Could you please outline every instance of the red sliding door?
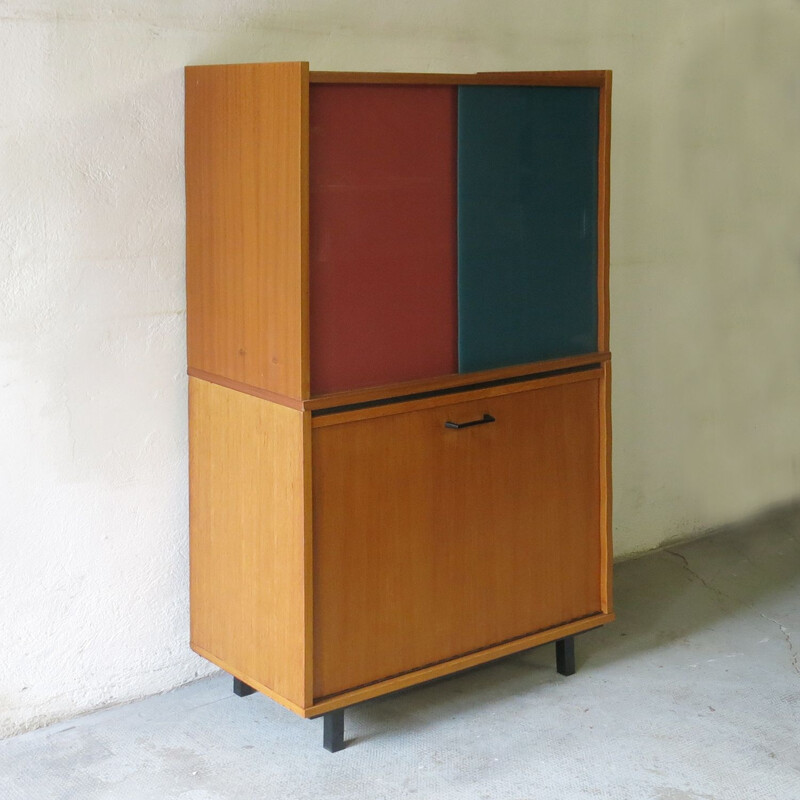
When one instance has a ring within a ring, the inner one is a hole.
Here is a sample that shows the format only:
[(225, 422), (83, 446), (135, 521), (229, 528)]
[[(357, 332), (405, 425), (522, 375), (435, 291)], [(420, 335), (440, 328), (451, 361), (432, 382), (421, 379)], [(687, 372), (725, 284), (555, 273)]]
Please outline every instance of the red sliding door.
[(313, 395), (457, 372), (456, 157), (457, 94), (454, 86), (385, 86), (319, 84), (310, 87), (310, 189), (311, 385)]

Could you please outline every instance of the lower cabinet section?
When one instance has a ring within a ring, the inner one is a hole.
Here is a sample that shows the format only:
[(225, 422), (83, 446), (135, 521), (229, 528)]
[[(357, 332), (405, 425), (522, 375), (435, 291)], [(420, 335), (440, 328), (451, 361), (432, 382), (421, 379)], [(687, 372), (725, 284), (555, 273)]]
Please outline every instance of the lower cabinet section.
[(192, 646), (196, 651), (236, 676), (240, 685), (258, 689), (302, 716), (314, 716), (536, 645), (562, 639), (612, 620), (609, 576), (607, 363), (587, 369), (321, 412), (290, 408), (195, 378), (190, 379), (190, 479)]
[(403, 410), (403, 404), (372, 409), (374, 416), (350, 422), (324, 417), (313, 431), (314, 696), (321, 698), (600, 612), (601, 598), (599, 374), (595, 372), (575, 375), (570, 382), (510, 385), (495, 393), (464, 400), (454, 396), (434, 399), (414, 410)]

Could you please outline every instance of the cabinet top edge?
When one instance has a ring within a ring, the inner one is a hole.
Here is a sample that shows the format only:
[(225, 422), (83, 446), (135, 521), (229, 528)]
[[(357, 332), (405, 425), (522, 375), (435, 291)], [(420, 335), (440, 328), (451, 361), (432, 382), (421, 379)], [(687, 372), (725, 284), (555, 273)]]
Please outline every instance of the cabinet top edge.
[(309, 80), (311, 84), (342, 83), (385, 84), (481, 85), (527, 85), (552, 86), (603, 87), (611, 77), (611, 71), (589, 71), (575, 70), (570, 71), (514, 72), (491, 72), (456, 74), (434, 73), (377, 73), (309, 71)]
[(308, 62), (244, 62), (238, 63), (207, 65), (186, 65), (186, 73), (197, 70), (223, 69), (237, 69), (297, 65), (307, 71), (309, 83), (314, 84), (342, 83), (383, 84), (485, 85), (529, 85), (552, 86), (605, 87), (611, 82), (612, 70), (561, 70), (539, 71), (492, 71), (473, 73), (434, 73), (323, 71), (308, 70)]

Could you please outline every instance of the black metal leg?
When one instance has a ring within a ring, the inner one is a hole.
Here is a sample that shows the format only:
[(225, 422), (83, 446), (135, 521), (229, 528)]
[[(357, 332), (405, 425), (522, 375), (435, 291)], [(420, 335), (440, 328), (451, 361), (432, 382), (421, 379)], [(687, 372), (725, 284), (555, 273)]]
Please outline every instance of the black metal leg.
[(257, 691), (247, 684), (235, 677), (233, 679), (233, 690), (236, 695), (240, 697), (244, 697), (252, 694)]
[(323, 747), (330, 752), (336, 752), (344, 749), (344, 709), (342, 708), (323, 714)]
[(576, 672), (575, 659), (575, 648), (573, 635), (556, 641), (556, 655), (557, 669), (558, 673), (567, 676), (572, 675)]

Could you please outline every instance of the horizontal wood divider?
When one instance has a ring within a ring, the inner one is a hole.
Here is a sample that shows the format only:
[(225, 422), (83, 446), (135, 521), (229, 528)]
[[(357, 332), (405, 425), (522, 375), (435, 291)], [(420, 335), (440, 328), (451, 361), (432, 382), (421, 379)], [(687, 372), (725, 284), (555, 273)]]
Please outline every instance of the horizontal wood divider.
[(190, 367), (187, 371), (189, 376), (228, 388), (246, 394), (273, 402), (300, 411), (304, 410), (304, 404), (302, 400), (290, 397), (214, 374)]
[(327, 698), (321, 698), (303, 712), (305, 717), (315, 717), (336, 709), (345, 707), (463, 670), (569, 636), (584, 632), (613, 621), (616, 616), (612, 613), (606, 613), (585, 618), (554, 628), (532, 634), (469, 654), (381, 681)]
[(610, 352), (598, 352), (583, 355), (465, 373), (460, 373), (406, 382), (337, 393), (312, 398), (303, 402), (303, 409), (313, 411), (344, 406), (373, 402), (387, 399), (439, 391), (478, 384), (564, 370), (601, 363), (610, 360), (611, 356)]
[(430, 394), (462, 387), (467, 388), (480, 384), (526, 377), (534, 378), (543, 373), (556, 372), (608, 362), (612, 355), (608, 352), (599, 352), (579, 356), (467, 373), (452, 374), (430, 379), (425, 379), (319, 396), (304, 400), (280, 394), (191, 367), (186, 371), (189, 376), (302, 411), (316, 411), (406, 397), (410, 399), (417, 394)]
[(598, 368), (538, 378), (533, 375), (530, 381), (507, 383), (480, 388), (466, 389), (460, 392), (437, 395), (380, 405), (370, 406), (312, 418), (312, 429), (342, 424), (355, 421), (411, 412), (422, 409), (459, 404), (471, 401), (540, 389), (550, 386), (567, 384), (590, 380), (599, 380), (602, 376), (602, 368)]

